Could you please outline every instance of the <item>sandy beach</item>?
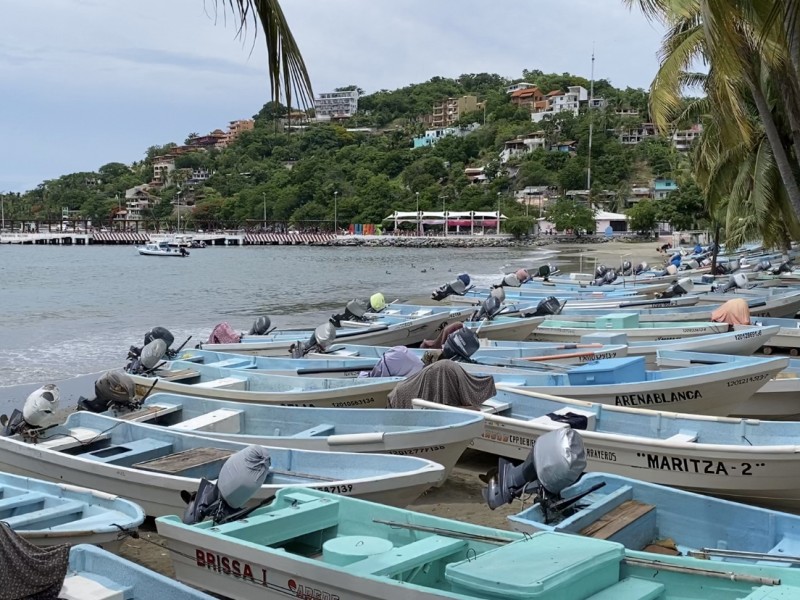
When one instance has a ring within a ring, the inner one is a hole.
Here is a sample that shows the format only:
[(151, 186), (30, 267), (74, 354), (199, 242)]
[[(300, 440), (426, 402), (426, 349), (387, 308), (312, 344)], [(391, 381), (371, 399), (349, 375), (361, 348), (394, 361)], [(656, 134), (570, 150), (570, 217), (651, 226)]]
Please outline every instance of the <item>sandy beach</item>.
[[(481, 493), (484, 485), (478, 476), (497, 464), (497, 457), (469, 450), (463, 456), (448, 479), (440, 488), (429, 490), (409, 508), (421, 512), (503, 529), (509, 529), (506, 516), (522, 511), (523, 505), (521, 501), (494, 511), (490, 510), (483, 500)], [(566, 259), (573, 265), (582, 254), (587, 258), (585, 271), (594, 268), (595, 257), (599, 265), (618, 266), (624, 259), (636, 264), (645, 260), (652, 265), (662, 264), (664, 255), (658, 254), (655, 241), (646, 244), (639, 243), (609, 242), (596, 246), (578, 245), (555, 245), (549, 248), (561, 251), (555, 261)], [(154, 523), (149, 518), (140, 533), (142, 539), (128, 539), (119, 551), (122, 556), (169, 576), (174, 575), (168, 552), (162, 548), (163, 541), (155, 532)]]

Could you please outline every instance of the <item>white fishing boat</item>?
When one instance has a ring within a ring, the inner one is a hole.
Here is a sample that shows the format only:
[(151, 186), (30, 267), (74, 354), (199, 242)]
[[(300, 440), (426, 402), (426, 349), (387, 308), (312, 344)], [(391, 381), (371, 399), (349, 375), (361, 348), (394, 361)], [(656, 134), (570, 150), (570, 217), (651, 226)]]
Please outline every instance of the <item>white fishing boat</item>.
[[(63, 481), (123, 497), (139, 504), (150, 517), (184, 512), (185, 504), (180, 492), (197, 490), (201, 479), (216, 480), (224, 464), (232, 454), (249, 447), (245, 444), (207, 438), (84, 412), (70, 414), (64, 424), (50, 428), (33, 438), (25, 432), (0, 438), (0, 471), (59, 482)], [(427, 489), (442, 482), (445, 467), (422, 458), (395, 455), (325, 452), (266, 447), (270, 462), (267, 479), (257, 490), (253, 501), (261, 501), (274, 495), (278, 489), (291, 485), (300, 485), (401, 506), (409, 504)]]
[(182, 247), (179, 248), (170, 246), (165, 240), (161, 242), (144, 244), (144, 246), (138, 246), (137, 250), (140, 255), (149, 256), (176, 257), (188, 257), (190, 253)]
[(448, 474), (466, 447), (484, 430), (481, 414), (457, 415), (448, 413), (422, 414), (418, 411), (397, 409), (375, 410), (353, 408), (337, 409), (270, 406), (205, 399), (197, 397), (158, 393), (148, 397), (144, 404), (116, 405), (103, 414), (128, 421), (145, 423), (204, 437), (274, 447), (323, 451), (381, 453), (423, 457), (443, 465)]
[(218, 367), (182, 361), (172, 361), (157, 369), (146, 374), (128, 373), (136, 385), (137, 394), (141, 396), (149, 391), (174, 393), (216, 399), (291, 406), (386, 408), (388, 395), (402, 378), (389, 377), (377, 378), (331, 378), (279, 375), (259, 373), (248, 369), (237, 369)]
[[(793, 512), (800, 510), (800, 480), (796, 477), (800, 464), (800, 421), (762, 421), (754, 419), (691, 415), (580, 402), (566, 398), (542, 394), (532, 390), (518, 390), (498, 384), (496, 397), (484, 404), (485, 432), (473, 445), (474, 449), (513, 459), (525, 460), (534, 442), (543, 434), (581, 419), (585, 424), (578, 425), (586, 448), (587, 471), (600, 471)], [(467, 409), (414, 399), (415, 408), (462, 411)]]

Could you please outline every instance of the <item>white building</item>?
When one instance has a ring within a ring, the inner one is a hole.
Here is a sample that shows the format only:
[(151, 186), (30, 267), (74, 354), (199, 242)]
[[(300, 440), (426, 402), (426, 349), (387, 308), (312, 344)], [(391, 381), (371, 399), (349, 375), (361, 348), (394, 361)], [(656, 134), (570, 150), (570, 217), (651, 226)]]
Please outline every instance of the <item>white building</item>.
[(558, 113), (567, 111), (577, 116), (582, 102), (588, 102), (588, 90), (580, 86), (570, 86), (566, 93), (558, 91), (551, 92), (547, 94), (546, 106), (543, 110), (532, 113), (531, 117), (534, 122), (539, 122)]
[(510, 94), (521, 89), (526, 89), (531, 88), (537, 85), (523, 81), (519, 81), (521, 82), (516, 82), (506, 87), (506, 93)]
[(359, 95), (357, 90), (346, 91), (323, 93), (318, 96), (315, 100), (315, 110), (317, 119), (324, 120), (335, 118), (346, 118), (351, 117), (357, 112)]
[(545, 131), (539, 131), (511, 140), (505, 142), (503, 151), (500, 154), (500, 159), (503, 164), (514, 158), (518, 158), (533, 152), (538, 149), (546, 149), (547, 144)]
[(469, 125), (461, 127), (455, 127), (441, 128), (426, 130), (424, 135), (419, 137), (413, 138), (413, 148), (419, 148), (433, 145), (441, 139), (448, 136), (463, 137), (473, 132), (479, 128), (481, 124), (473, 123)]
[(690, 129), (684, 130), (676, 130), (672, 136), (672, 143), (676, 150), (683, 152), (689, 151), (694, 140), (702, 133), (702, 124), (695, 124)]

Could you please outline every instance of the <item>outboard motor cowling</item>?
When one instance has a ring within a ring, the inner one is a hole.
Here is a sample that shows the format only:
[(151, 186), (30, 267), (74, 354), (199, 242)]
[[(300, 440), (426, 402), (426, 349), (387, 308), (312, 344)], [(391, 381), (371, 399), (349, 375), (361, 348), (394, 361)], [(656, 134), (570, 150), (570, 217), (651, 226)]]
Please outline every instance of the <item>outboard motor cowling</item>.
[(656, 294), (657, 298), (667, 299), (684, 295), (690, 292), (693, 288), (693, 281), (689, 278), (684, 278), (672, 284), (663, 292)]
[(563, 309), (564, 303), (560, 302), (555, 296), (548, 296), (539, 302), (534, 313), (525, 312), (523, 316), (527, 317), (536, 316), (540, 316), (559, 315), (562, 309)]
[(470, 287), (470, 278), (468, 274), (460, 274), (454, 281), (445, 284), (435, 290), (431, 295), (431, 299), (439, 301), (451, 295), (463, 296)]
[(626, 276), (631, 275), (633, 270), (631, 262), (627, 260), (625, 260), (621, 265), (620, 270), (624, 276)]
[(720, 288), (713, 290), (719, 293), (723, 293), (723, 294), (735, 289), (744, 289), (748, 283), (748, 279), (745, 273), (738, 273), (731, 276), (726, 284)]
[(470, 320), (475, 321), (491, 320), (493, 318), (503, 310), (503, 303), (505, 300), (505, 293), (502, 287), (499, 287), (492, 290), (488, 298), (481, 302), (478, 310)]
[(45, 384), (27, 396), (22, 411), (14, 409), (9, 418), (4, 415), (0, 419), (1, 430), (0, 435), (4, 437), (12, 436), (29, 429), (45, 428), (54, 424), (54, 416), (58, 408), (60, 397), (58, 388), (53, 384)]
[(605, 266), (607, 265), (601, 264), (596, 269), (594, 275), (595, 275), (595, 279), (602, 279), (608, 271), (608, 267)]
[(762, 259), (753, 269), (754, 272), (766, 271), (770, 270), (772, 266), (770, 261), (766, 259)]
[(340, 327), (343, 320), (350, 321), (362, 322), (366, 321), (365, 316), (368, 310), (368, 304), (358, 299), (353, 299), (347, 303), (344, 312), (341, 314), (332, 315), (328, 322), (332, 323), (335, 327)]
[(144, 346), (146, 346), (155, 339), (160, 339), (164, 341), (167, 349), (171, 347), (174, 342), (174, 336), (166, 328), (157, 326), (153, 328), (144, 335)]
[(634, 274), (638, 275), (648, 270), (649, 266), (647, 262), (642, 262), (637, 265), (634, 270)]
[(144, 346), (138, 356), (134, 356), (133, 360), (126, 366), (125, 370), (130, 373), (137, 374), (144, 374), (153, 370), (158, 366), (167, 353), (167, 346), (165, 340), (157, 337)]
[(603, 279), (606, 284), (610, 284), (614, 282), (617, 278), (617, 274), (615, 270), (614, 269), (610, 269), (604, 274)]
[(203, 478), (196, 493), (182, 492), (181, 497), (188, 503), (182, 521), (187, 524), (195, 524), (211, 516), (215, 524), (229, 522), (245, 516), (251, 511), (243, 508), (265, 482), (270, 470), (271, 459), (265, 447), (254, 445), (250, 445), (229, 457), (222, 466), (216, 484)]
[(784, 273), (791, 272), (793, 267), (793, 259), (788, 260), (782, 263), (777, 267), (772, 269), (771, 273), (777, 275)]
[(104, 412), (110, 408), (122, 410), (134, 410), (141, 406), (140, 402), (135, 401), (135, 385), (131, 377), (122, 371), (107, 371), (96, 380), (94, 386), (95, 396), (91, 399), (81, 397), (78, 401), (78, 409), (98, 413)]
[(573, 484), (580, 478), (586, 467), (586, 456), (583, 441), (579, 433), (573, 429), (568, 427), (551, 431), (538, 438), (524, 462), (516, 466), (507, 459), (500, 457), (497, 472), (489, 481), (482, 493), (488, 505), (492, 510), (509, 503), (527, 492), (536, 493), (540, 502), (558, 497), (562, 490)]
[(330, 346), (336, 338), (336, 330), (332, 323), (328, 322), (318, 326), (312, 334), (307, 342), (303, 342), (299, 341), (292, 345), (289, 350), (292, 358), (301, 358), (312, 351), (316, 351), (325, 352)]
[(442, 358), (453, 360), (459, 362), (471, 362), (471, 357), (480, 347), (480, 342), (475, 332), (469, 328), (463, 327), (447, 337), (442, 346)]
[(253, 323), (249, 331), (248, 330), (248, 335), (266, 335), (270, 331), (271, 321), (268, 316), (261, 316), (256, 319)]

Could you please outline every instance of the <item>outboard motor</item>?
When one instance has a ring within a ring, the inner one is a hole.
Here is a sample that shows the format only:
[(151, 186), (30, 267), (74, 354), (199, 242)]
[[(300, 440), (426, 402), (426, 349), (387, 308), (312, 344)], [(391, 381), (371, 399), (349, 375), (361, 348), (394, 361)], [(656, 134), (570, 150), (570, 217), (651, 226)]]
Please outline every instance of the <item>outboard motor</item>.
[(762, 259), (753, 269), (754, 272), (766, 271), (770, 270), (772, 266), (770, 261), (766, 259)]
[(266, 501), (250, 509), (243, 508), (265, 482), (270, 473), (271, 459), (266, 449), (262, 446), (250, 445), (229, 457), (222, 466), (216, 484), (203, 477), (196, 493), (181, 491), (181, 497), (188, 504), (183, 517), (183, 523), (194, 524), (211, 517), (216, 525), (243, 518), (259, 506), (263, 506)]
[(476, 334), (472, 329), (464, 327), (449, 335), (442, 346), (442, 359), (448, 359), (457, 362), (472, 362), (471, 357), (480, 347), (480, 342)]
[(520, 287), (521, 283), (514, 272), (506, 275), (500, 283), (492, 286), (492, 289), (500, 288), (505, 287)]
[(31, 393), (26, 399), (22, 411), (14, 409), (9, 418), (5, 415), (0, 416), (0, 436), (9, 437), (33, 429), (47, 428), (54, 424), (54, 415), (58, 408), (60, 397), (58, 388), (53, 384), (45, 384)]
[(473, 286), (469, 285), (471, 280), (468, 274), (464, 273), (459, 275), (454, 281), (445, 284), (435, 290), (431, 295), (431, 299), (440, 301), (451, 295), (463, 296)]
[(134, 374), (145, 374), (150, 372), (160, 365), (167, 353), (167, 346), (165, 340), (158, 337), (146, 344), (138, 353), (136, 348), (133, 346), (129, 352), (130, 361), (125, 368), (126, 372)]
[(608, 266), (601, 264), (596, 269), (594, 275), (595, 275), (595, 279), (598, 279), (603, 278), (608, 270)]
[(610, 284), (617, 279), (617, 274), (615, 270), (614, 269), (610, 269), (604, 274), (603, 279), (606, 284)]
[(630, 261), (626, 260), (624, 261), (623, 261), (621, 265), (620, 270), (624, 276), (626, 276), (631, 275), (633, 271), (632, 264)]
[(169, 330), (163, 327), (154, 327), (144, 335), (144, 341), (143, 346), (147, 345), (155, 339), (162, 339), (165, 343), (168, 350), (174, 342), (174, 337)]
[(342, 320), (348, 320), (360, 322), (364, 322), (368, 321), (367, 313), (380, 313), (386, 308), (385, 296), (381, 293), (375, 293), (367, 299), (354, 299), (348, 302), (342, 314), (332, 315), (329, 321), (339, 328)]
[(738, 273), (731, 276), (728, 281), (724, 286), (720, 287), (719, 286), (715, 287), (714, 291), (723, 294), (734, 289), (744, 289), (748, 282), (746, 274), (742, 273)]
[(471, 321), (478, 321), (491, 320), (503, 310), (503, 303), (505, 299), (505, 293), (502, 287), (494, 288), (488, 297), (481, 303), (477, 312), (472, 316)]
[(500, 458), (497, 470), (490, 478), (486, 488), (482, 491), (485, 501), (492, 510), (509, 503), (526, 493), (533, 493), (537, 496), (536, 500), (546, 507), (557, 500), (562, 490), (576, 482), (582, 475), (586, 467), (586, 456), (583, 441), (579, 433), (569, 426), (551, 431), (539, 437), (523, 463), (515, 466), (511, 461), (505, 458)]
[(782, 263), (777, 267), (773, 268), (771, 271), (772, 274), (777, 275), (784, 273), (791, 272), (793, 267), (793, 259), (788, 260)]
[(555, 296), (548, 296), (540, 301), (534, 311), (520, 311), (520, 317), (530, 317), (541, 316), (558, 315), (561, 311), (566, 303), (562, 303)]
[(648, 270), (649, 266), (647, 262), (641, 262), (636, 266), (634, 270), (634, 274), (638, 275)]
[(544, 282), (549, 282), (549, 277), (553, 270), (550, 264), (540, 266), (537, 272), (538, 277), (542, 278)]
[(301, 358), (312, 351), (325, 352), (330, 346), (336, 338), (336, 330), (332, 323), (328, 322), (317, 327), (307, 342), (303, 342), (299, 341), (292, 345), (289, 350), (292, 358)]
[(672, 284), (665, 290), (663, 292), (656, 294), (656, 298), (665, 299), (681, 296), (690, 292), (693, 288), (693, 281), (689, 278), (683, 278)]
[(247, 335), (267, 335), (270, 331), (271, 321), (268, 316), (261, 316), (256, 319), (253, 323)]
[(78, 401), (78, 410), (82, 410), (97, 413), (101, 413), (111, 408), (123, 411), (129, 411), (139, 409), (142, 401), (135, 401), (135, 385), (131, 377), (122, 371), (108, 371), (96, 380), (94, 385), (95, 397), (91, 399), (81, 397)]

